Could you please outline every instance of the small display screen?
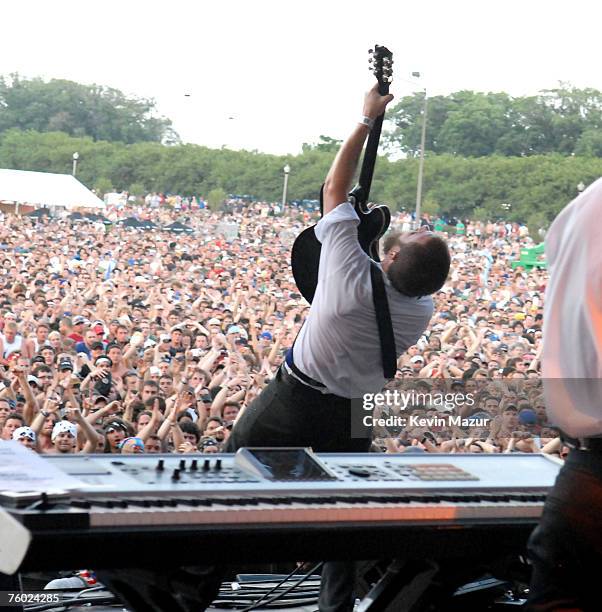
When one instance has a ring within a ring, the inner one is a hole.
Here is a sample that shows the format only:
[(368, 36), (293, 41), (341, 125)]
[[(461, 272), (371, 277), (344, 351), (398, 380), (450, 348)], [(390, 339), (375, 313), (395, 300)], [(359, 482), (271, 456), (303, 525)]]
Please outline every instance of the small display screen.
[(302, 480), (309, 481), (337, 479), (329, 473), (304, 449), (247, 449), (253, 458), (260, 464), (259, 466), (265, 478), (276, 481), (289, 481)]

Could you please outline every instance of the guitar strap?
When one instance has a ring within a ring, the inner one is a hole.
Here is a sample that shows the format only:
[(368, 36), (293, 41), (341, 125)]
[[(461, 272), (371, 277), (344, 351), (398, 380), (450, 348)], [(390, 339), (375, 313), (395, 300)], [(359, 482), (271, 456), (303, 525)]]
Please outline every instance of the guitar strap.
[(390, 379), (394, 378), (397, 368), (397, 361), (395, 340), (385, 285), (383, 277), (383, 272), (375, 262), (371, 261), (370, 270), (372, 289), (372, 293), (380, 342), (384, 378)]

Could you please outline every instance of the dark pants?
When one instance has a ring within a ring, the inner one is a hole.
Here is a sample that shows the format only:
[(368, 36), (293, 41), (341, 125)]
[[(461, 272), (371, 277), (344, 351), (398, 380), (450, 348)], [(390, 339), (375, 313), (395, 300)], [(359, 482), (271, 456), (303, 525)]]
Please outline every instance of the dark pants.
[[(369, 438), (351, 439), (351, 403), (349, 399), (322, 393), (305, 385), (287, 373), (281, 368), (271, 382), (247, 408), (235, 426), (227, 443), (226, 450), (231, 453), (241, 446), (295, 446), (310, 447), (316, 452), (367, 452), (371, 442)], [(356, 563), (347, 561), (325, 562), (323, 569), (319, 606), (320, 612), (346, 612), (353, 609)]]
[(351, 438), (351, 400), (330, 394), (324, 394), (305, 385), (280, 368), (275, 377), (253, 402), (249, 405), (236, 424), (226, 445), (226, 452), (234, 452), (242, 446), (286, 446), (311, 447), (316, 452), (368, 452), (370, 445), (370, 438)]
[(529, 556), (533, 564), (533, 571), (528, 608), (529, 612), (568, 611), (596, 611), (602, 609), (601, 573), (602, 569), (602, 452), (572, 450), (557, 478), (555, 485), (547, 498), (540, 524), (531, 535), (528, 546)]

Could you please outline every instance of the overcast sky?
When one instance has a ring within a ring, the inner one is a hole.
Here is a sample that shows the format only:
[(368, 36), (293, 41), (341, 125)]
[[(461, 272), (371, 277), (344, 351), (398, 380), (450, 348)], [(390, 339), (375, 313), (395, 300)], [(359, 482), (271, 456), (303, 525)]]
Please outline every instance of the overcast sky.
[[(299, 152), (303, 142), (316, 142), (320, 134), (342, 138), (361, 114), (362, 92), (372, 83), (367, 68), (367, 51), (375, 42), (389, 47), (394, 53), (396, 77), (391, 91), (399, 97), (426, 87), (429, 93), (443, 94), (462, 89), (529, 94), (567, 80), (576, 86), (602, 89), (599, 36), (602, 3), (591, 0), (574, 0), (570, 3), (538, 0), (387, 0), (364, 2), (353, 0), (221, 0), (101, 0), (7, 0), (2, 3), (2, 46), (0, 74), (17, 71), (26, 77), (62, 78), (117, 87), (129, 94), (155, 98), (160, 112), (170, 118), (183, 140), (212, 147), (225, 146), (283, 154)], [(421, 84), (410, 83), (412, 70), (422, 72)]]

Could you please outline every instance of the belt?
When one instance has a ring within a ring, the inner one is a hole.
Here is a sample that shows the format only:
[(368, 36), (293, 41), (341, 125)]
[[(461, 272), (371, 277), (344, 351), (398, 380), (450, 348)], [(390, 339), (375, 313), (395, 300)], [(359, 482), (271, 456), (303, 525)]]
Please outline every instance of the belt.
[(305, 374), (300, 370), (296, 366), (293, 361), (293, 349), (291, 348), (287, 353), (285, 359), (286, 363), (293, 373), (298, 378), (303, 382), (310, 386), (314, 387), (323, 388), (327, 388), (324, 384), (310, 377)]
[(562, 436), (562, 441), (568, 446), (573, 449), (598, 453), (602, 453), (602, 437), (580, 438), (571, 438), (566, 436)]

